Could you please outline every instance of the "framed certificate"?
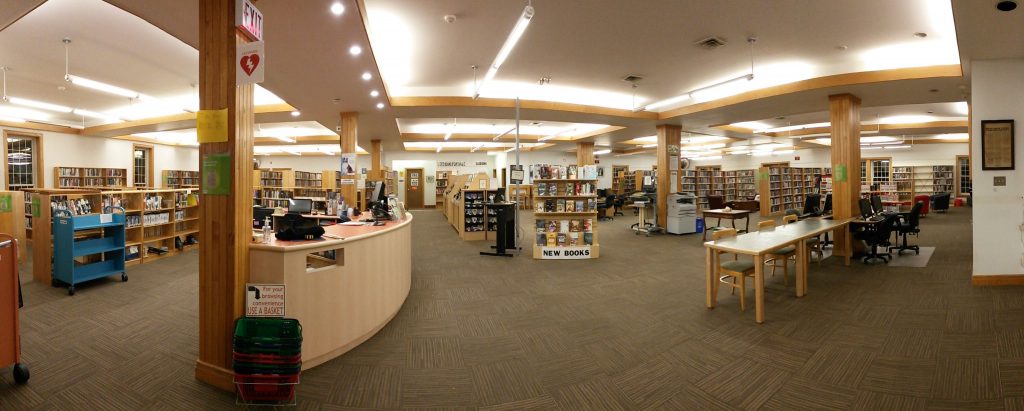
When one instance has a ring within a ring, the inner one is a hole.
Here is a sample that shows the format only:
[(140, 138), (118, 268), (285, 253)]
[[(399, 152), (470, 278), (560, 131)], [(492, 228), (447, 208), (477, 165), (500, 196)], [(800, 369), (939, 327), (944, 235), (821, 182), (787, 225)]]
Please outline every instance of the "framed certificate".
[(1015, 170), (1014, 155), (1014, 120), (983, 120), (981, 123), (982, 133), (981, 137), (982, 161), (982, 170)]

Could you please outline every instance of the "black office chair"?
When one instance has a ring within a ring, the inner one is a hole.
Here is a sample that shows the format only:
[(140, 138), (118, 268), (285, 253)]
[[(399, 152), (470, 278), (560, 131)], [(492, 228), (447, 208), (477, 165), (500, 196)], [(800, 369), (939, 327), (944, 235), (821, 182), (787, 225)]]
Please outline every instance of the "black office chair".
[[(891, 245), (890, 238), (892, 233), (898, 224), (898, 219), (896, 215), (885, 216), (883, 221), (873, 225), (869, 228), (856, 234), (855, 238), (865, 242), (870, 248), (869, 253), (862, 258), (865, 265), (875, 260), (881, 260), (888, 263), (891, 256), (887, 251), (887, 247)], [(883, 252), (879, 252), (880, 247)]]
[(885, 212), (881, 197), (878, 195), (871, 195), (870, 198), (871, 206), (873, 210), (874, 214), (881, 214)]
[(614, 209), (613, 216), (624, 216), (624, 213), (620, 210), (624, 207), (626, 195), (617, 195), (614, 200)]
[(951, 195), (950, 193), (939, 193), (931, 196), (931, 209), (937, 212), (941, 213), (948, 212)]
[(826, 215), (827, 216), (832, 214), (832, 194), (830, 193), (826, 195), (823, 207), (821, 213), (822, 215)]
[(598, 221), (613, 220), (613, 217), (607, 216), (607, 210), (614, 207), (615, 196), (610, 194), (604, 196), (605, 202), (597, 204), (598, 217)]
[(920, 249), (918, 245), (908, 245), (908, 235), (918, 235), (920, 231), (919, 226), (920, 216), (921, 210), (924, 204), (920, 202), (914, 204), (910, 212), (906, 213), (899, 213), (899, 221), (895, 228), (898, 236), (902, 236), (902, 244), (897, 246), (892, 246), (888, 247), (889, 253), (894, 249), (898, 250), (900, 256), (904, 250), (914, 250), (916, 254), (920, 255)]
[(858, 202), (859, 210), (860, 214), (863, 219), (868, 219), (874, 214), (872, 208), (871, 202), (867, 199), (861, 198)]

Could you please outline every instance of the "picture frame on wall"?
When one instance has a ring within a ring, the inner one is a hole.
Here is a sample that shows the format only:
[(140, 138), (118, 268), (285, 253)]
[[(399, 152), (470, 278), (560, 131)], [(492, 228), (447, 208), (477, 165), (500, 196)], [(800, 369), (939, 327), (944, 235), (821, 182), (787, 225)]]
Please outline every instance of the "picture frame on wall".
[(1015, 131), (1014, 126), (1014, 120), (981, 120), (981, 128), (982, 170), (1015, 170), (1014, 153), (1014, 135)]
[(601, 166), (597, 167), (597, 171), (598, 177), (603, 177), (604, 175), (604, 167), (599, 167)]

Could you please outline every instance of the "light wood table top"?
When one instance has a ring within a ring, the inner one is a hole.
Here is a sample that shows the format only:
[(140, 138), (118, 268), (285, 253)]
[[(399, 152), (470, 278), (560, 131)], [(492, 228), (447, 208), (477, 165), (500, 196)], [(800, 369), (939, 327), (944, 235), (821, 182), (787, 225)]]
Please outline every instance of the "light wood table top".
[(706, 209), (701, 211), (705, 216), (718, 217), (720, 216), (724, 218), (732, 218), (736, 217), (741, 218), (750, 214), (753, 210), (745, 210), (733, 209), (729, 210), (721, 209)]
[(798, 222), (761, 230), (719, 240), (706, 242), (705, 247), (738, 254), (751, 255), (763, 254), (801, 240), (817, 236), (849, 224), (852, 219), (842, 220), (807, 219)]

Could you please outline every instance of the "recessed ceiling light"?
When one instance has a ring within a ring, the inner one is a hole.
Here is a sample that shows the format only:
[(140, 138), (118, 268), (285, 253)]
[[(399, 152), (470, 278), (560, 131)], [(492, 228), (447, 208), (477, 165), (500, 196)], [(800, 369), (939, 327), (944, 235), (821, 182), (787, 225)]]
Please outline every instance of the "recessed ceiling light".
[(935, 93), (939, 92), (939, 89), (933, 89), (935, 88), (931, 89), (930, 88), (929, 92), (934, 93)]
[(360, 55), (362, 51), (361, 47), (358, 45), (354, 45), (350, 47), (349, 52), (351, 55), (356, 56)]
[(345, 7), (339, 2), (334, 2), (330, 7), (330, 11), (335, 15), (341, 15), (345, 12)]
[(918, 32), (914, 33), (914, 36), (920, 38), (924, 38), (928, 36), (928, 34), (924, 32)]
[(368, 72), (364, 72), (361, 77), (364, 80), (368, 81), (372, 79), (372, 74)]
[(300, 116), (301, 114), (301, 112), (297, 110), (291, 112), (291, 116), (296, 117)]
[(1008, 0), (999, 1), (996, 6), (998, 10), (1006, 12), (1014, 10), (1018, 7), (1016, 1)]
[(377, 90), (373, 90), (370, 92), (370, 96), (373, 97), (377, 97), (379, 96), (379, 92)]
[(382, 103), (377, 103), (376, 107), (379, 109), (383, 109), (385, 107), (384, 103), (380, 102)]
[(926, 114), (934, 114), (934, 111), (930, 110), (926, 112), (928, 113)]
[(844, 51), (848, 49), (848, 46), (846, 45), (840, 45), (836, 46), (836, 48), (837, 50)]

